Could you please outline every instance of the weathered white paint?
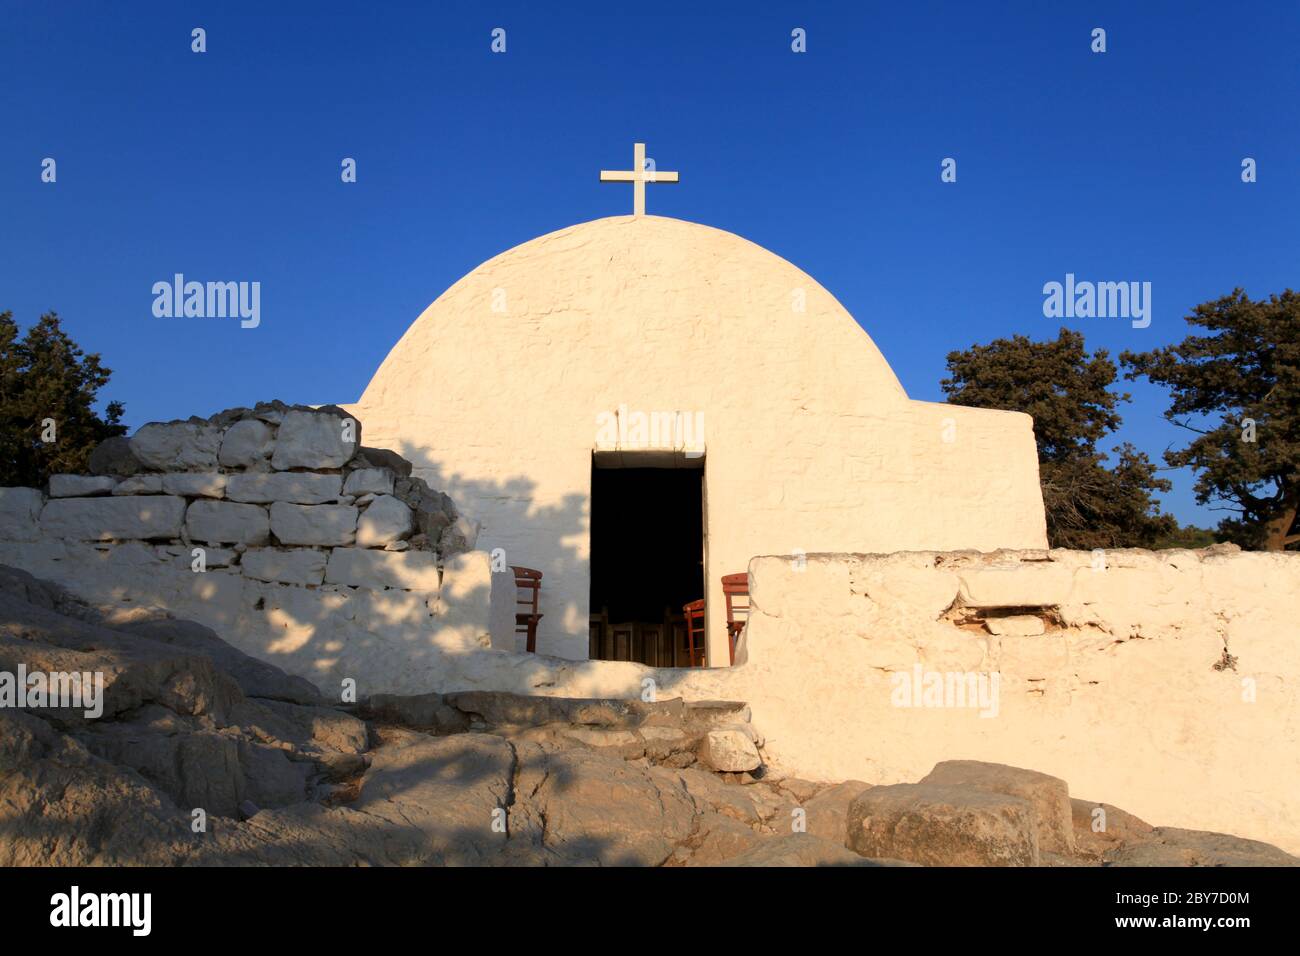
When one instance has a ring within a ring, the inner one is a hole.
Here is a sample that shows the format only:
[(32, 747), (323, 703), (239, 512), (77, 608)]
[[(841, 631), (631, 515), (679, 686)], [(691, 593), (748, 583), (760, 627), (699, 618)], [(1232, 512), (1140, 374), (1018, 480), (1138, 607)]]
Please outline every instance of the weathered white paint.
[(351, 412), (364, 423), (367, 444), (398, 449), (433, 487), (448, 491), (460, 509), (482, 522), (479, 548), (505, 548), (508, 561), (544, 571), (539, 651), (572, 659), (587, 657), (590, 470), (599, 414), (617, 411), (702, 413), (704, 423), (710, 661), (728, 660), (720, 576), (744, 569), (754, 554), (820, 551), (1036, 547), (1047, 543), (1031, 420), (1027, 415), (911, 401), (869, 337), (832, 295), (789, 262), (735, 235), (702, 225), (654, 216), (604, 218), (555, 232), (518, 246), (475, 269), (433, 303), (397, 343)]

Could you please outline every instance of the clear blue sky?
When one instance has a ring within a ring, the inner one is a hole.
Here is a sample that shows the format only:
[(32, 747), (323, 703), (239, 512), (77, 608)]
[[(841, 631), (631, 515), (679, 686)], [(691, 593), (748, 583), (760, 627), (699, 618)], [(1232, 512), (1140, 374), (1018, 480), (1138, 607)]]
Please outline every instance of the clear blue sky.
[[(124, 401), (131, 426), (275, 397), (301, 402), (354, 401), (399, 335), (436, 296), (473, 266), (513, 245), (565, 225), (630, 211), (630, 188), (597, 183), (599, 168), (629, 168), (633, 140), (644, 140), (661, 168), (681, 170), (681, 185), (649, 188), (648, 211), (733, 230), (796, 263), (833, 292), (874, 338), (914, 398), (939, 399), (946, 352), (1014, 333), (1051, 337), (1062, 321), (1113, 354), (1181, 339), (1188, 308), (1240, 285), (1255, 297), (1300, 284), (1300, 3), (1151, 3), (512, 3), (59, 3), (0, 0), (0, 303), (25, 325), (55, 309), (74, 338), (115, 370), (107, 396)], [(1042, 285), (1069, 272), (1090, 279), (1152, 281), (1154, 322), (1143, 331), (1120, 319), (1044, 319)], [(232, 320), (155, 319), (151, 286), (179, 271), (194, 279), (261, 281), (262, 326), (244, 331)], [(1121, 434), (1155, 457), (1183, 434), (1163, 421), (1164, 394), (1137, 381)], [(1217, 521), (1193, 504), (1190, 475), (1178, 473), (1166, 506), (1183, 520)], [(940, 183), (942, 158), (958, 159), (958, 183)], [(341, 158), (357, 158), (358, 183), (340, 182)], [(58, 183), (40, 183), (42, 158), (57, 159)], [(1108, 53), (1090, 52), (1090, 30), (1107, 29)], [(208, 53), (191, 53), (190, 30), (207, 29)], [(507, 29), (507, 53), (490, 53), (490, 30)], [(1244, 156), (1258, 160), (1258, 183), (1240, 182)], [(808, 53), (790, 52), (792, 28), (807, 29)]]

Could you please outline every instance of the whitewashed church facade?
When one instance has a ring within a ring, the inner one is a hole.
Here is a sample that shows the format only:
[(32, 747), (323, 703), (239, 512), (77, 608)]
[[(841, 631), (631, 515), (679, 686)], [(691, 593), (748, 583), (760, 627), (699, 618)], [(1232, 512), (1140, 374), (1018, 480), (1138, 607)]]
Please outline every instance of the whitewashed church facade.
[[(481, 523), (479, 549), (504, 549), (508, 562), (544, 572), (537, 651), (571, 659), (588, 658), (594, 567), (611, 587), (652, 591), (682, 574), (654, 571), (660, 539), (671, 542), (676, 561), (692, 547), (707, 614), (709, 663), (726, 665), (728, 653), (721, 575), (743, 571), (756, 554), (1046, 547), (1046, 532), (1030, 416), (910, 400), (870, 337), (828, 291), (789, 262), (739, 236), (704, 225), (635, 213), (575, 225), (518, 245), (474, 269), (431, 304), (395, 345), (352, 410), (364, 425), (367, 444), (394, 448), (415, 463), (416, 474), (451, 495), (462, 511)], [(619, 496), (618, 469), (637, 470), (634, 497)], [(593, 556), (593, 525), (607, 528)], [(681, 584), (662, 602), (678, 609)]]

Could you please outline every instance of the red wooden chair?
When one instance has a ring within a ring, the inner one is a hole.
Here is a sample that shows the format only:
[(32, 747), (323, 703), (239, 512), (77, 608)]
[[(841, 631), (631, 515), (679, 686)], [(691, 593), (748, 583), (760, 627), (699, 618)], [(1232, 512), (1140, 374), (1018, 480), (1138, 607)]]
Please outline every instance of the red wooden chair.
[(537, 624), (544, 615), (538, 612), (540, 587), (542, 572), (525, 567), (511, 566), (515, 579), (517, 605), (525, 609), (516, 613), (516, 634), (526, 634), (526, 652), (536, 652), (536, 638)]
[[(748, 594), (748, 576), (746, 572), (723, 575), (722, 585), (727, 607), (727, 621), (730, 661), (734, 665), (736, 644), (745, 626), (750, 609)], [(743, 613), (744, 618), (738, 620), (737, 613)]]
[(705, 637), (705, 609), (706, 603), (703, 598), (683, 605), (689, 654), (689, 667), (703, 667), (705, 663), (706, 648)]

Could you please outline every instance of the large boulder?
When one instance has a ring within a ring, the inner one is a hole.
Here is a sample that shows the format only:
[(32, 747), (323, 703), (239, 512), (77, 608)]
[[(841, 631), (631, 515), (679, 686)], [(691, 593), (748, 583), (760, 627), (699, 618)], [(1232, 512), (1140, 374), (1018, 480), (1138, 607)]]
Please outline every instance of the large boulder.
[(869, 789), (870, 785), (861, 781), (849, 780), (824, 788), (802, 803), (802, 808), (805, 812), (806, 833), (830, 840), (843, 846), (846, 839), (850, 805), (857, 796)]
[(1075, 852), (1072, 811), (1067, 783), (1062, 779), (1034, 771), (1000, 764), (969, 760), (941, 761), (920, 783), (971, 788), (1023, 798), (1030, 804), (1036, 816), (1039, 849), (1045, 852), (1067, 855)]
[(1036, 816), (1030, 803), (1022, 798), (970, 788), (923, 783), (873, 787), (856, 797), (849, 807), (847, 846), (864, 857), (898, 859), (928, 865), (957, 866), (1035, 866), (1040, 864)]
[(1105, 861), (1108, 866), (1180, 867), (1300, 867), (1300, 859), (1269, 844), (1225, 834), (1162, 827), (1154, 829), (1145, 839), (1121, 845), (1106, 855)]

